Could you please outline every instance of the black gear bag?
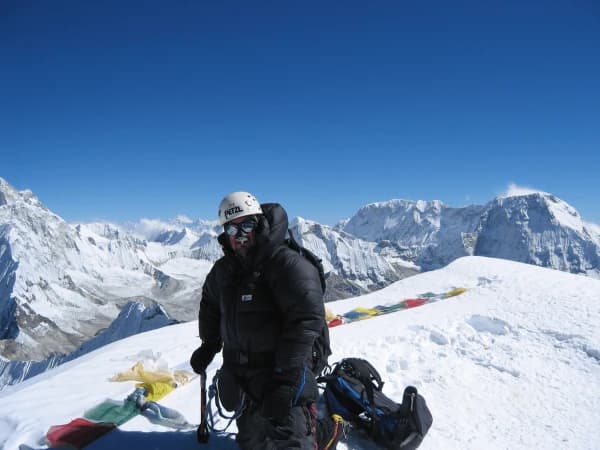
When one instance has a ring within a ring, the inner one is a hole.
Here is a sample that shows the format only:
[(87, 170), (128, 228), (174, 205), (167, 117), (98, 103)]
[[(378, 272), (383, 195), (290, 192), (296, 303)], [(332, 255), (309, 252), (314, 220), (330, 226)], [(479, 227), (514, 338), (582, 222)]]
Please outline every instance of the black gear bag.
[(433, 420), (425, 400), (413, 386), (406, 387), (400, 405), (381, 392), (384, 383), (376, 369), (368, 361), (358, 358), (346, 358), (335, 364), (331, 373), (318, 378), (319, 382), (325, 384), (323, 395), (330, 413), (339, 415), (355, 427), (364, 430), (378, 445), (390, 450), (414, 450), (419, 446), (430, 427)]
[[(314, 374), (319, 375), (328, 364), (328, 358), (332, 352), (330, 346), (329, 330), (325, 319), (320, 334), (315, 341), (312, 350), (312, 359), (313, 365), (311, 368)], [(292, 231), (288, 229), (288, 238), (283, 242), (291, 249), (297, 252), (305, 258), (317, 269), (323, 293), (324, 295), (326, 288), (326, 278), (322, 262), (314, 253), (299, 244), (295, 239)]]

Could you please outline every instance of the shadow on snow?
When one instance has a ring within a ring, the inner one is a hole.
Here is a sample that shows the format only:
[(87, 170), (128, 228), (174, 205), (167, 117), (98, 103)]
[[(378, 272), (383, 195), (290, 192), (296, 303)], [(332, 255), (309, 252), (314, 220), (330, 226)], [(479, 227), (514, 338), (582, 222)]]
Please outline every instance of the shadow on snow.
[(87, 450), (112, 450), (116, 449), (139, 450), (198, 450), (202, 449), (211, 450), (221, 449), (226, 450), (234, 450), (239, 449), (233, 438), (225, 435), (211, 434), (208, 443), (204, 444), (197, 443), (196, 430), (186, 431), (149, 432), (133, 431), (124, 431), (117, 428), (84, 448)]

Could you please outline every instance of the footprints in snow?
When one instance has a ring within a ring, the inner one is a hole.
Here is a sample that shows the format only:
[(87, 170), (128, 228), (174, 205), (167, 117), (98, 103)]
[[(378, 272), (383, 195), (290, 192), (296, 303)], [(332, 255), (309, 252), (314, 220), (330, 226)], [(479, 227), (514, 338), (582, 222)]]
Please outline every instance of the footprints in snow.
[(484, 277), (478, 277), (477, 287), (491, 287), (492, 284), (495, 284), (501, 282), (497, 277), (490, 278)]
[(472, 315), (466, 322), (474, 329), (479, 332), (487, 332), (496, 335), (500, 336), (508, 334), (511, 330), (511, 328), (508, 323), (500, 319), (485, 316), (477, 315)]
[[(410, 328), (414, 335), (408, 338), (397, 336), (388, 336), (380, 347), (381, 353), (387, 357), (386, 370), (390, 373), (399, 373), (404, 377), (413, 375), (418, 377), (416, 368), (423, 367), (424, 362), (434, 358), (440, 360), (454, 354), (471, 361), (475, 365), (517, 378), (529, 375), (528, 356), (522, 353), (524, 348), (531, 348), (533, 358), (553, 347), (559, 350), (576, 350), (583, 357), (589, 358), (595, 363), (600, 364), (600, 349), (590, 345), (589, 341), (581, 335), (565, 333), (553, 330), (529, 329), (519, 325), (511, 324), (499, 318), (474, 313), (463, 322), (459, 322), (442, 330), (431, 327), (415, 326)], [(426, 373), (419, 376), (424, 383), (429, 381)], [(530, 343), (525, 347), (519, 343), (524, 340)], [(565, 353), (565, 363), (572, 357)]]
[(584, 345), (583, 350), (586, 354), (589, 357), (593, 359), (598, 363), (600, 364), (600, 350)]
[[(471, 360), (474, 364), (501, 372), (516, 377), (520, 377), (520, 372), (508, 364), (513, 356), (512, 346), (507, 341), (513, 338), (514, 333), (510, 325), (501, 319), (479, 315), (472, 315), (463, 323), (459, 323), (452, 329), (443, 331), (438, 329), (416, 326), (411, 328), (416, 334), (409, 342), (404, 338), (393, 336), (387, 337), (384, 342), (383, 349), (389, 355), (386, 368), (388, 372), (410, 372), (413, 367), (419, 365), (425, 359), (429, 357), (441, 359), (453, 353)], [(496, 346), (496, 352), (487, 351)]]
[(430, 335), (430, 340), (434, 343), (441, 346), (446, 345), (448, 345), (450, 342), (446, 336), (440, 332), (435, 330), (431, 330)]
[(583, 352), (588, 357), (594, 360), (595, 362), (600, 364), (600, 350), (589, 345), (583, 336), (576, 334), (567, 334), (552, 330), (542, 330), (542, 333), (550, 337), (555, 340), (554, 346), (559, 348), (570, 347)]

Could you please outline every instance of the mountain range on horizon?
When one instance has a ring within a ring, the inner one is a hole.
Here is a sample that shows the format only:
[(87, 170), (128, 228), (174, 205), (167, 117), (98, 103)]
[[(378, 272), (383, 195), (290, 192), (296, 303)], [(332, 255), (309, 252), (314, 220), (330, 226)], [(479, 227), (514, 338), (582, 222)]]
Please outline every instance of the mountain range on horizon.
[[(216, 238), (220, 232), (218, 221), (194, 220), (181, 216), (170, 221), (143, 219), (136, 223), (116, 224), (98, 222), (70, 224), (51, 211), (30, 191), (17, 191), (0, 177), (0, 365), (9, 361), (39, 360), (74, 351), (100, 331), (109, 327), (124, 305), (132, 301), (157, 302), (172, 321), (195, 320), (204, 277), (222, 253)], [(461, 256), (483, 256), (507, 259), (578, 274), (600, 278), (600, 231), (596, 225), (586, 223), (572, 206), (547, 192), (516, 192), (509, 196), (497, 197), (486, 204), (454, 208), (437, 201), (392, 200), (365, 205), (353, 216), (332, 227), (298, 217), (290, 220), (290, 228), (299, 242), (322, 258), (328, 280), (327, 301), (356, 296), (379, 289), (408, 276), (443, 267)]]

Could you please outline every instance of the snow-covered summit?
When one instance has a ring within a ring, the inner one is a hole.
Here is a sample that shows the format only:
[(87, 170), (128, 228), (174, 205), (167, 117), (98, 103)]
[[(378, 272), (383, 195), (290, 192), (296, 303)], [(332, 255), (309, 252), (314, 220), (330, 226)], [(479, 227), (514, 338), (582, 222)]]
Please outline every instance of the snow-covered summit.
[[(328, 305), (335, 313), (344, 313), (358, 306), (366, 307), (396, 302), (428, 292), (441, 293), (460, 286), (468, 289), (466, 293), (431, 304), (337, 327), (330, 329), (333, 362), (349, 356), (366, 358), (377, 368), (385, 382), (383, 390), (390, 398), (400, 400), (405, 385), (414, 385), (425, 396), (434, 418), (433, 424), (420, 449), (474, 450), (535, 449), (590, 450), (600, 448), (597, 420), (600, 400), (600, 336), (597, 325), (600, 320), (600, 281), (510, 261), (478, 257), (466, 257), (457, 260), (445, 268), (404, 279), (369, 295), (335, 302)], [(131, 367), (138, 361), (163, 363), (171, 368), (186, 364), (198, 343), (196, 321), (133, 336), (111, 344), (0, 393), (0, 446), (5, 450), (17, 450), (22, 443), (36, 448), (50, 426), (68, 422), (106, 399), (122, 400), (133, 391), (135, 382), (109, 382), (110, 377)], [(195, 431), (177, 431), (152, 423), (140, 414), (90, 445), (92, 450), (111, 450), (115, 448), (176, 448), (180, 450), (198, 450)], [(177, 411), (192, 423), (199, 423), (200, 385), (194, 382), (178, 388), (159, 402)], [(375, 449), (373, 445), (351, 433), (338, 444), (338, 449)], [(234, 449), (235, 445), (225, 437), (214, 434), (205, 446), (207, 450)], [(220, 354), (208, 368), (209, 381), (222, 362)], [(225, 421), (217, 419), (216, 426), (223, 426)]]
[(600, 247), (595, 238), (595, 232), (587, 227), (576, 210), (566, 202), (548, 193), (536, 192), (533, 193), (497, 198), (488, 204), (477, 230), (477, 240), (474, 254), (478, 255), (504, 258), (572, 272), (594, 275), (600, 273)]
[(124, 229), (131, 234), (150, 243), (150, 247), (155, 247), (152, 243), (159, 244), (161, 248), (166, 246), (170, 249), (168, 254), (197, 259), (205, 259), (209, 261), (215, 261), (223, 255), (216, 238), (221, 231), (218, 221), (201, 219), (193, 220), (184, 215), (168, 221), (157, 219), (144, 218), (137, 222), (130, 222), (124, 225)]
[(128, 232), (150, 241), (160, 241), (160, 238), (169, 232), (178, 233), (186, 232), (193, 233), (198, 236), (204, 233), (208, 233), (215, 234), (219, 226), (218, 221), (214, 220), (201, 220), (203, 219), (194, 220), (190, 219), (186, 216), (179, 216), (174, 219), (167, 221), (159, 219), (144, 218), (137, 222), (125, 224), (125, 228)]
[(477, 226), (484, 207), (475, 205), (463, 208), (448, 207), (438, 200), (430, 201), (391, 200), (387, 202), (373, 203), (362, 208), (344, 225), (343, 230), (367, 241), (386, 242), (394, 243), (399, 249), (399, 256), (407, 260), (413, 261), (419, 266), (426, 270), (443, 266), (458, 257), (472, 254), (473, 243), (471, 236)]
[(546, 195), (552, 195), (548, 193), (541, 190), (517, 185), (515, 183), (511, 183), (507, 188), (505, 192), (498, 196), (498, 198), (502, 198), (524, 196), (528, 196), (533, 194)]
[(555, 196), (549, 193), (522, 188), (515, 187), (514, 190), (509, 190), (503, 195), (496, 198), (496, 201), (501, 204), (508, 202), (514, 204), (521, 204), (521, 205), (537, 203), (548, 210), (549, 215), (557, 225), (568, 227), (578, 232), (584, 232), (585, 225), (577, 210), (566, 202)]
[(427, 241), (429, 237), (440, 229), (440, 215), (445, 206), (440, 200), (426, 201), (415, 201), (399, 199), (395, 199), (384, 202), (378, 202), (365, 205), (345, 224), (344, 231), (370, 241), (391, 240), (401, 241), (406, 244), (420, 245)]

